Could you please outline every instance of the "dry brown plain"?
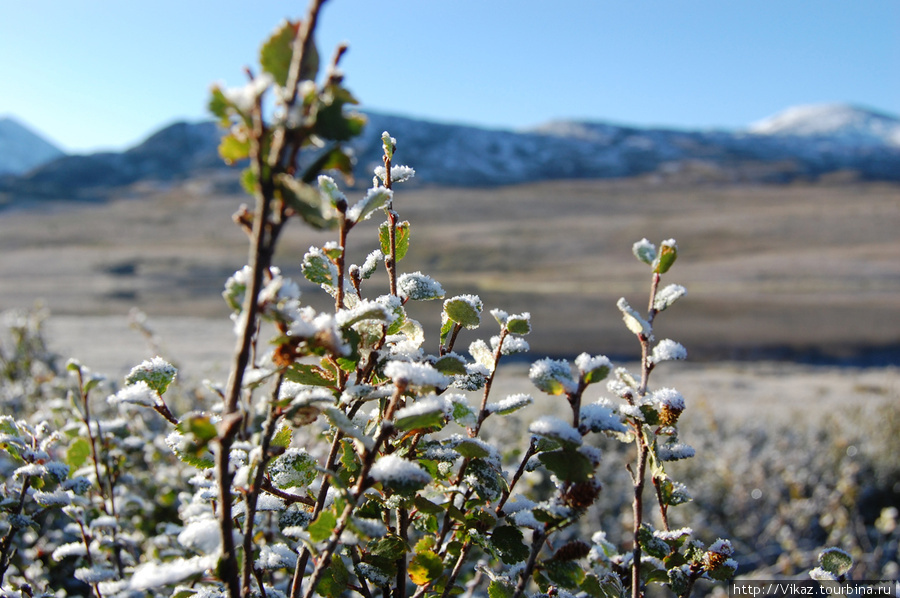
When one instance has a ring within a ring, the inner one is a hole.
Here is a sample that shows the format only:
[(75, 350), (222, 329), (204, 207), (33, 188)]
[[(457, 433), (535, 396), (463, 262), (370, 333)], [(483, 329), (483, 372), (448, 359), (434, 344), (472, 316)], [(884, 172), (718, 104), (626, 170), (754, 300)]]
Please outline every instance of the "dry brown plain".
[[(468, 292), (481, 295), (487, 308), (532, 312), (534, 332), (529, 338), (534, 354), (572, 355), (585, 351), (617, 356), (634, 356), (635, 343), (622, 324), (615, 302), (622, 295), (635, 305), (644, 305), (650, 273), (631, 256), (631, 243), (645, 236), (656, 243), (671, 236), (678, 241), (680, 259), (663, 281), (684, 284), (689, 296), (658, 319), (657, 338), (673, 337), (687, 347), (693, 359), (809, 357), (856, 358), (873, 349), (889, 363), (900, 345), (900, 186), (886, 184), (668, 185), (652, 180), (562, 181), (492, 189), (398, 189), (395, 204), (402, 218), (412, 221), (411, 253), (400, 265), (404, 271), (424, 270), (445, 285), (448, 294)], [(199, 330), (208, 325), (227, 338), (227, 310), (219, 294), (226, 277), (246, 261), (245, 236), (230, 222), (230, 216), (247, 198), (209, 193), (210, 186), (195, 181), (164, 191), (130, 190), (128, 196), (104, 203), (43, 202), (0, 210), (0, 310), (28, 307), (42, 298), (55, 318), (73, 325), (122, 326), (132, 306), (142, 309), (153, 321), (186, 316)], [(304, 250), (332, 237), (314, 233), (298, 224), (287, 229), (275, 262), (298, 281)], [(351, 260), (359, 262), (374, 245), (376, 218), (353, 231), (347, 249)], [(437, 327), (440, 305), (423, 304), (414, 313), (427, 326)], [(319, 290), (305, 285), (305, 296), (313, 304), (327, 306), (329, 299)], [(77, 325), (69, 317), (93, 316)], [(373, 287), (382, 284), (383, 273), (373, 278)]]

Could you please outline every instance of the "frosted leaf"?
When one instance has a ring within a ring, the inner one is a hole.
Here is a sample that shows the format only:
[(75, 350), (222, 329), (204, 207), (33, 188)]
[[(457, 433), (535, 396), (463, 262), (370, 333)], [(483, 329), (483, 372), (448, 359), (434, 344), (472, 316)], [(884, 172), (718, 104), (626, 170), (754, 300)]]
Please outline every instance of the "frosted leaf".
[(489, 372), (494, 370), (496, 364), (493, 353), (484, 341), (479, 339), (470, 344), (469, 348), (469, 352), (473, 359), (487, 369)]
[(672, 388), (662, 388), (652, 393), (651, 397), (651, 401), (656, 404), (657, 408), (673, 410), (680, 412), (684, 410), (685, 406), (685, 402), (683, 397), (680, 392)]
[(476, 424), (477, 420), (477, 415), (468, 402), (465, 396), (458, 394), (449, 394), (444, 396), (450, 402), (450, 415), (455, 422), (462, 426), (471, 426)]
[(729, 557), (733, 555), (733, 549), (732, 545), (729, 540), (720, 538), (718, 538), (708, 549), (709, 552), (713, 552), (724, 556)]
[(261, 548), (259, 557), (255, 562), (255, 566), (260, 569), (268, 571), (292, 567), (296, 566), (297, 553), (284, 543), (277, 543), (275, 544), (267, 544)]
[(102, 528), (117, 529), (118, 525), (116, 518), (110, 515), (106, 515), (104, 516), (100, 516), (91, 521), (90, 525), (90, 529), (98, 529)]
[(623, 319), (629, 330), (635, 334), (644, 336), (648, 338), (652, 337), (652, 327), (640, 314), (629, 305), (625, 298), (620, 298), (617, 303), (617, 306), (623, 315)]
[(669, 239), (662, 242), (660, 246), (659, 251), (653, 263), (653, 272), (661, 274), (666, 273), (675, 261), (677, 257), (677, 247), (675, 239)]
[(363, 300), (351, 309), (342, 309), (337, 313), (335, 318), (338, 326), (343, 327), (348, 327), (365, 320), (377, 320), (389, 325), (397, 318), (391, 309), (378, 302), (369, 300)]
[(272, 478), (273, 483), (278, 487), (283, 489), (295, 487), (306, 487), (315, 480), (317, 461), (305, 449), (297, 448), (287, 448), (284, 453), (273, 460), (268, 467), (268, 471)]
[(92, 585), (101, 582), (115, 579), (118, 575), (115, 569), (111, 567), (100, 565), (96, 565), (91, 567), (84, 567), (76, 569), (73, 576), (84, 583)]
[(443, 313), (453, 321), (458, 323), (468, 329), (475, 329), (480, 325), (483, 308), (483, 304), (481, 300), (478, 296), (469, 294), (463, 294), (448, 299), (444, 302)]
[(175, 367), (157, 355), (156, 357), (145, 361), (132, 369), (125, 379), (126, 384), (131, 385), (143, 381), (150, 387), (162, 395), (176, 376), (177, 371)]
[(60, 483), (65, 482), (68, 477), (70, 469), (68, 465), (59, 461), (48, 461), (44, 464), (46, 473), (50, 475), (52, 479)]
[(532, 510), (525, 509), (516, 512), (512, 515), (512, 519), (518, 527), (524, 527), (536, 530), (542, 530), (545, 528), (545, 524), (537, 520)]
[(687, 358), (687, 350), (679, 343), (670, 339), (664, 339), (657, 344), (653, 349), (648, 363), (657, 364), (663, 361), (678, 360), (683, 360)]
[[(206, 556), (199, 556), (188, 559), (179, 558), (161, 563), (151, 561), (140, 565), (134, 569), (129, 586), (130, 590), (146, 590), (176, 583), (200, 574), (217, 566), (220, 557), (217, 553)], [(201, 594), (197, 592), (196, 597)]]
[(435, 368), (428, 364), (422, 363), (414, 363), (398, 361), (391, 361), (385, 366), (384, 371), (385, 375), (389, 377), (396, 383), (403, 381), (410, 385), (419, 387), (446, 388), (450, 383), (450, 379), (439, 372)]
[(491, 404), (487, 406), (487, 410), (491, 413), (495, 413), (503, 415), (509, 414), (533, 403), (533, 397), (527, 394), (519, 393), (510, 396), (496, 403)]
[[(392, 165), (391, 170), (391, 179), (392, 183), (404, 182), (414, 177), (415, 175), (415, 170), (409, 166), (401, 165)], [(375, 176), (384, 184), (386, 184), (386, 170), (384, 166), (377, 166), (374, 170)]]
[(460, 454), (466, 457), (474, 459), (482, 459), (499, 469), (501, 461), (498, 449), (491, 444), (480, 439), (455, 434), (447, 438), (446, 442), (447, 446), (455, 450)]
[(544, 416), (532, 422), (529, 426), (529, 431), (533, 434), (541, 436), (569, 444), (579, 445), (582, 444), (582, 437), (578, 430), (574, 428), (571, 424), (559, 418), (552, 416)]
[(115, 394), (108, 397), (107, 401), (112, 405), (119, 404), (131, 404), (149, 407), (157, 406), (159, 399), (157, 392), (150, 387), (143, 379), (139, 381), (123, 388)]
[(648, 239), (644, 238), (640, 241), (634, 243), (632, 250), (635, 256), (641, 261), (649, 265), (656, 259), (656, 247)]
[(211, 516), (190, 522), (178, 535), (177, 539), (180, 544), (185, 547), (200, 553), (209, 554), (217, 553), (221, 545), (221, 538), (218, 520)]
[(419, 301), (439, 299), (444, 297), (444, 291), (441, 285), (436, 281), (430, 277), (420, 272), (406, 273), (400, 276), (397, 282), (397, 292), (399, 296), (405, 300), (421, 300)]
[(319, 175), (318, 180), (319, 190), (327, 197), (332, 206), (336, 206), (341, 203), (348, 204), (347, 199), (343, 192), (341, 192), (333, 178), (326, 175)]
[(363, 577), (377, 586), (387, 586), (394, 580), (394, 576), (387, 572), (371, 564), (363, 562), (356, 566), (359, 572)]
[(486, 382), (487, 377), (490, 375), (490, 371), (482, 363), (471, 363), (466, 365), (467, 374), (463, 375), (454, 376), (453, 387), (461, 390), (470, 391), (476, 391), (482, 389)]
[(695, 456), (695, 449), (688, 445), (681, 443), (674, 443), (672, 444), (663, 444), (658, 447), (658, 456), (661, 461), (673, 461), (691, 458)]
[(61, 545), (54, 550), (51, 556), (52, 559), (57, 562), (69, 556), (85, 556), (87, 553), (87, 549), (84, 542), (74, 542)]
[(605, 356), (591, 356), (586, 353), (581, 353), (575, 360), (575, 364), (584, 380), (588, 384), (598, 382), (606, 378), (613, 366), (610, 360)]
[(384, 258), (383, 254), (380, 249), (376, 249), (368, 254), (364, 262), (359, 271), (360, 279), (364, 280), (370, 278), (375, 271), (379, 262)]
[(654, 299), (654, 309), (660, 312), (664, 310), (673, 304), (679, 299), (687, 294), (686, 288), (681, 285), (675, 284), (671, 284), (658, 291)]
[(443, 415), (448, 415), (451, 408), (449, 401), (442, 397), (432, 394), (426, 397), (419, 398), (409, 405), (398, 410), (395, 415), (396, 419), (412, 418), (426, 415), (439, 413)]
[(38, 464), (26, 464), (14, 470), (13, 477), (40, 477), (47, 474), (47, 469), (44, 465)]
[(400, 490), (414, 488), (420, 488), (430, 483), (432, 478), (429, 473), (416, 463), (394, 455), (387, 455), (378, 459), (372, 467), (370, 473), (372, 478), (388, 487)]
[(285, 502), (280, 498), (271, 494), (261, 493), (257, 499), (256, 512), (263, 512), (270, 511), (279, 512), (285, 509)]
[(662, 530), (653, 530), (653, 536), (665, 541), (671, 541), (690, 536), (694, 533), (691, 527), (683, 527), (678, 529), (668, 531)]
[(576, 392), (577, 384), (572, 377), (570, 364), (564, 360), (554, 360), (547, 358), (533, 363), (529, 371), (529, 378), (536, 387), (546, 393), (553, 395)]
[(510, 333), (520, 335), (528, 335), (531, 331), (531, 315), (528, 311), (523, 313), (510, 315), (505, 319), (504, 326)]
[(346, 435), (356, 440), (367, 450), (371, 450), (374, 446), (374, 440), (370, 437), (366, 435), (362, 429), (353, 423), (345, 413), (333, 407), (330, 407), (324, 411), (326, 415), (332, 425), (337, 428)]
[(338, 272), (337, 267), (329, 256), (322, 249), (312, 246), (304, 256), (301, 266), (302, 271), (306, 279), (313, 283), (318, 284), (324, 287), (335, 287), (338, 279)]
[[(528, 342), (521, 338), (515, 336), (507, 335), (503, 342), (503, 346), (501, 350), (501, 355), (511, 355), (521, 353), (527, 353), (530, 349)], [(491, 338), (491, 346), (495, 351), (500, 341), (500, 336), (495, 336)]]
[(274, 84), (274, 79), (271, 74), (264, 72), (256, 76), (244, 86), (232, 88), (227, 88), (222, 90), (223, 95), (240, 111), (248, 115), (254, 108), (256, 101), (270, 85)]
[(489, 313), (495, 318), (495, 320), (499, 323), (502, 328), (506, 323), (509, 317), (509, 315), (506, 311), (496, 308), (489, 311)]
[(839, 581), (839, 577), (821, 567), (817, 567), (809, 571), (810, 576), (813, 580), (820, 581)]
[(586, 429), (592, 432), (600, 432), (611, 431), (625, 433), (627, 429), (620, 417), (614, 410), (613, 406), (607, 400), (601, 400), (596, 403), (585, 405), (580, 409), (580, 424)]
[(368, 190), (364, 198), (352, 206), (347, 212), (347, 218), (350, 222), (357, 223), (369, 219), (374, 212), (379, 209), (390, 205), (392, 199), (393, 191), (382, 187), (376, 187)]
[(591, 463), (595, 467), (600, 464), (602, 457), (602, 453), (601, 449), (593, 446), (583, 444), (578, 448), (578, 452), (587, 458)]

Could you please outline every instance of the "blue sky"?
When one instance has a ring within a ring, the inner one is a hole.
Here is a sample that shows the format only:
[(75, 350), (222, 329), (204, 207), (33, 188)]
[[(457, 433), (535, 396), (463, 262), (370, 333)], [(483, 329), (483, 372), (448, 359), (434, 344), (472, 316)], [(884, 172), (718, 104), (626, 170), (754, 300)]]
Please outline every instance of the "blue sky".
[[(526, 128), (551, 119), (570, 118), (683, 128), (738, 128), (795, 104), (849, 102), (900, 115), (900, 2), (892, 0), (428, 0), (328, 0), (318, 36), (320, 51), (329, 57), (336, 42), (348, 41), (351, 48), (343, 63), (348, 85), (367, 108), (440, 120), (504, 128)], [(283, 18), (305, 13), (306, 1), (168, 0), (32, 0), (3, 2), (0, 29), (0, 115), (14, 115), (70, 152), (127, 148), (170, 121), (203, 119), (210, 83), (244, 84), (243, 66), (255, 66), (259, 45)]]

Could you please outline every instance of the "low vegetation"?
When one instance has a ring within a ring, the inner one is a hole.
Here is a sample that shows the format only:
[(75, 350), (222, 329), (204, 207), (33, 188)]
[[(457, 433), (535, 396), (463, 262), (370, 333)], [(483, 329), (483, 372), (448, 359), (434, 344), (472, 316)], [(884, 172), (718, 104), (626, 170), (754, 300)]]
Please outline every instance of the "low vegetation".
[[(525, 595), (642, 596), (655, 585), (687, 598), (700, 584), (731, 579), (739, 571), (738, 552), (747, 547), (752, 569), (775, 566), (812, 568), (811, 558), (828, 541), (846, 549), (821, 551), (817, 578), (844, 579), (854, 556), (873, 572), (887, 573), (896, 555), (896, 510), (881, 504), (891, 493), (898, 473), (884, 456), (895, 449), (861, 442), (865, 422), (896, 420), (896, 406), (879, 406), (876, 414), (845, 414), (827, 429), (844, 452), (809, 452), (813, 430), (794, 425), (773, 444), (774, 430), (721, 421), (691, 446), (685, 442), (686, 400), (678, 390), (655, 383), (657, 365), (687, 357), (681, 343), (654, 336), (654, 326), (688, 291), (681, 284), (664, 282), (679, 255), (675, 240), (637, 241), (631, 248), (650, 293), (616, 301), (617, 310), (642, 358), (633, 372), (603, 356), (581, 353), (575, 360), (536, 359), (528, 371), (535, 393), (497, 396), (493, 390), (501, 362), (529, 351), (530, 313), (487, 307), (477, 294), (448, 294), (437, 280), (420, 271), (403, 271), (404, 258), (417, 247), (398, 187), (416, 173), (398, 161), (403, 144), (383, 133), (384, 165), (375, 170), (371, 188), (352, 199), (326, 171), (351, 176), (351, 157), (342, 145), (364, 126), (339, 68), (343, 47), (326, 64), (312, 42), (321, 2), (314, 2), (303, 22), (284, 22), (262, 46), (259, 71), (243, 89), (214, 89), (210, 107), (226, 131), (219, 151), (227, 162), (250, 162), (241, 179), (256, 204), (239, 208), (233, 220), (249, 241), (248, 264), (227, 278), (222, 295), (230, 312), (236, 341), (229, 378), (196, 388), (180, 387), (175, 366), (158, 356), (138, 364), (118, 383), (71, 359), (63, 367), (45, 347), (37, 314), (13, 316), (3, 345), (0, 438), (3, 468), (0, 579), (5, 595), (191, 596), (391, 596), (395, 598), (463, 595), (514, 598)], [(313, 228), (335, 230), (336, 239), (310, 246), (302, 259), (301, 274), (331, 297), (328, 309), (312, 308), (274, 262), (278, 241), (298, 219)], [(747, 498), (777, 504), (782, 521), (756, 520)], [(363, 232), (375, 237), (374, 248), (355, 259), (354, 239)], [(407, 309), (420, 302), (435, 324), (415, 320)], [(265, 97), (276, 103), (273, 115), (263, 109)], [(694, 515), (680, 515), (693, 499)], [(476, 339), (462, 347), (463, 331)], [(856, 495), (872, 491), (870, 505)]]

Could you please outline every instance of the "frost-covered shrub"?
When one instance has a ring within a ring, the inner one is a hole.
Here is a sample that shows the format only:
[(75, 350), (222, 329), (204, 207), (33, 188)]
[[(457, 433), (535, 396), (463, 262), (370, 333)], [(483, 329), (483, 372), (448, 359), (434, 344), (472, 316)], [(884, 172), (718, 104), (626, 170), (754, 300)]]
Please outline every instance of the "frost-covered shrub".
[[(341, 144), (360, 132), (365, 120), (344, 108), (355, 103), (337, 66), (342, 49), (319, 80), (320, 58), (311, 39), (320, 3), (314, 3), (304, 23), (284, 22), (260, 50), (261, 72), (240, 90), (214, 88), (210, 108), (225, 129), (220, 155), (228, 162), (250, 162), (242, 178), (254, 208), (241, 208), (234, 221), (248, 233), (251, 262), (228, 279), (222, 296), (231, 308), (237, 343), (229, 380), (214, 385), (212, 405), (178, 412), (176, 368), (159, 357), (137, 365), (119, 386), (70, 361), (68, 394), (22, 385), (4, 390), (5, 404), (20, 410), (27, 395), (35, 411), (26, 417), (0, 417), (0, 445), (6, 482), (1, 486), (0, 577), (6, 595), (93, 594), (94, 596), (447, 596), (462, 593), (514, 598), (536, 591), (544, 595), (641, 596), (649, 583), (686, 597), (700, 578), (729, 579), (736, 572), (732, 543), (721, 538), (702, 538), (688, 527), (670, 528), (670, 509), (691, 499), (684, 485), (670, 477), (670, 463), (692, 458), (695, 451), (678, 437), (686, 401), (675, 388), (650, 388), (651, 372), (662, 362), (686, 358), (686, 349), (670, 338), (656, 341), (654, 319), (687, 293), (677, 284), (659, 287), (678, 255), (675, 240), (634, 244), (634, 255), (649, 268), (650, 292), (646, 313), (631, 306), (624, 297), (617, 304), (643, 352), (638, 372), (616, 366), (604, 356), (581, 354), (574, 361), (538, 359), (528, 376), (556, 413), (528, 421), (522, 445), (512, 447), (489, 442), (484, 425), (500, 426), (536, 400), (530, 394), (497, 397), (491, 393), (497, 370), (506, 356), (528, 352), (529, 313), (487, 312), (481, 299), (469, 293), (445, 298), (444, 287), (425, 272), (401, 272), (400, 265), (412, 243), (410, 222), (401, 220), (394, 185), (414, 177), (414, 168), (394, 163), (397, 142), (386, 131), (383, 136), (384, 166), (375, 170), (372, 187), (354, 202), (329, 175), (327, 169), (351, 176), (352, 155)], [(302, 274), (334, 298), (334, 309), (320, 313), (304, 303), (298, 285), (283, 276), (272, 261), (279, 236), (295, 216), (314, 228), (337, 228), (337, 241), (310, 248), (302, 259)], [(623, 472), (632, 509), (628, 537), (612, 542), (612, 535), (596, 529), (586, 535), (583, 521), (604, 492), (605, 447)], [(377, 215), (379, 248), (351, 264), (350, 233)], [(434, 330), (408, 316), (410, 300), (436, 302)], [(369, 293), (369, 281), (382, 267), (387, 277), (389, 293)], [(461, 331), (486, 329), (485, 338), (457, 347)], [(25, 378), (35, 381), (41, 366), (16, 360), (29, 371)], [(266, 94), (274, 99), (274, 113), (263, 109)], [(18, 369), (5, 375), (14, 382), (23, 378)]]

